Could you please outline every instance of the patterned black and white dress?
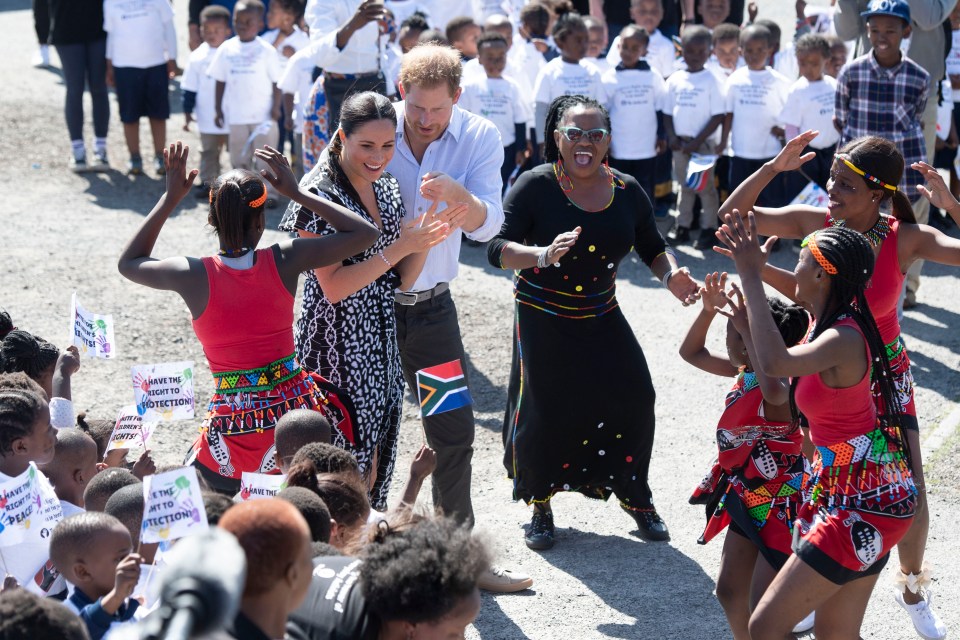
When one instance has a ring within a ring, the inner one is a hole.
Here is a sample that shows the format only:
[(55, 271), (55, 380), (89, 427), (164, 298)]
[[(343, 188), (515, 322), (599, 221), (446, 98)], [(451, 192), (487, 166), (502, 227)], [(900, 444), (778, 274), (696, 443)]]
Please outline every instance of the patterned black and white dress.
[[(371, 506), (379, 510), (385, 509), (395, 462), (404, 384), (397, 340), (394, 295), (401, 279), (393, 268), (376, 280), (355, 293), (334, 304), (327, 299), (313, 271), (306, 272), (301, 313), (296, 325), (295, 335), (298, 360), (305, 369), (316, 372), (348, 393), (355, 407), (354, 450), (362, 473), (367, 474), (377, 453), (377, 480), (370, 494)], [(344, 261), (345, 266), (360, 263), (369, 259), (380, 260), (377, 254), (399, 239), (404, 211), (396, 178), (385, 172), (373, 186), (382, 224), (381, 234), (375, 244), (367, 250)], [(333, 179), (325, 156), (303, 182), (313, 192), (374, 222), (363, 206)], [(321, 235), (334, 234), (335, 230), (313, 212), (298, 205), (292, 205), (280, 226), (285, 231), (305, 231)]]

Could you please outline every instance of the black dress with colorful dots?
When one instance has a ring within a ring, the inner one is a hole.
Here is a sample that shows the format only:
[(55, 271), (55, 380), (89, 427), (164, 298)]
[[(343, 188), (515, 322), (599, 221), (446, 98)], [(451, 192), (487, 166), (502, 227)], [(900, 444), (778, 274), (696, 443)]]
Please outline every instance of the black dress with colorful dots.
[(648, 266), (667, 248), (656, 226), (650, 198), (632, 177), (613, 171), (623, 188), (616, 188), (611, 204), (601, 211), (587, 212), (571, 203), (561, 189), (549, 163), (522, 174), (504, 201), (505, 221), (499, 236), (489, 243), (488, 258), (497, 267), (506, 242), (545, 247), (560, 233), (583, 227), (576, 245), (560, 262), (543, 269), (531, 268), (517, 272), (515, 279), (516, 320), (514, 328), (514, 350), (504, 422), (505, 466), (514, 483), (514, 498), (530, 502), (545, 501), (558, 491), (578, 491), (589, 497), (606, 499), (614, 492), (626, 508), (651, 509), (652, 501), (647, 479), (655, 429), (655, 393), (643, 352), (616, 299), (616, 272), (621, 261), (634, 249)]

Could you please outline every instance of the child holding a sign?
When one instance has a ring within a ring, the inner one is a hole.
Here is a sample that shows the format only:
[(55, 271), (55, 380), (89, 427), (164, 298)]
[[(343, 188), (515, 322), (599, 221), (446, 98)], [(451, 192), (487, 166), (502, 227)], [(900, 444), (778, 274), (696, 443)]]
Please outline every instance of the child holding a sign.
[(22, 330), (14, 329), (5, 335), (0, 346), (0, 371), (10, 373), (23, 372), (39, 384), (49, 400), (50, 417), (51, 423), (55, 428), (68, 428), (74, 426), (74, 413), (71, 398), (71, 377), (80, 367), (78, 349), (74, 346), (69, 347), (63, 353), (53, 344)]
[(288, 409), (301, 408), (324, 411), (332, 423), (352, 439), (352, 422), (334, 390), (322, 392), (317, 379), (300, 367), (294, 357), (293, 308), (299, 273), (338, 263), (372, 245), (378, 236), (377, 228), (355, 213), (300, 188), (284, 156), (269, 146), (255, 152), (268, 167), (261, 175), (280, 193), (320, 216), (338, 232), (325, 237), (292, 239), (257, 250), (265, 226), (264, 207), (268, 194), (263, 180), (251, 171), (235, 170), (220, 177), (212, 187), (208, 219), (219, 237), (218, 255), (203, 258), (179, 257), (156, 259), (150, 256), (164, 224), (191, 187), (198, 171), (187, 171), (188, 149), (178, 142), (165, 151), (166, 191), (122, 253), (118, 267), (123, 276), (147, 287), (174, 291), (183, 298), (192, 315), (194, 328), (208, 359), (217, 388), (190, 459), (213, 488), (232, 495), (239, 491), (241, 472), (276, 473), (273, 426)]

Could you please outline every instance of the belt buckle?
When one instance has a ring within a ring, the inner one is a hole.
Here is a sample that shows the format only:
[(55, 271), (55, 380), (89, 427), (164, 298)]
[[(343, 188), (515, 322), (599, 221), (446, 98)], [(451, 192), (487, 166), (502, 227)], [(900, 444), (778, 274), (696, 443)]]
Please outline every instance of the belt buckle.
[(417, 293), (403, 292), (396, 292), (395, 297), (395, 301), (399, 304), (405, 306), (412, 306), (416, 304), (419, 300), (419, 296)]

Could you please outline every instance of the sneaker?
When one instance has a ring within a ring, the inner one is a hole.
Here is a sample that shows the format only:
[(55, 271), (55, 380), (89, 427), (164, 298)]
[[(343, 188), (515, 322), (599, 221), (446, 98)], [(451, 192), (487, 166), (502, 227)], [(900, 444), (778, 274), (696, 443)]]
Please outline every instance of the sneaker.
[(106, 150), (96, 150), (94, 154), (95, 161), (91, 167), (92, 171), (106, 171), (110, 169)]
[(919, 636), (925, 640), (941, 640), (947, 637), (947, 630), (944, 624), (932, 609), (932, 596), (929, 592), (921, 590), (920, 594), (924, 599), (913, 605), (904, 602), (903, 593), (898, 590), (895, 594), (895, 601), (907, 611)]
[(143, 175), (143, 163), (141, 155), (135, 155), (130, 157), (127, 165), (128, 169), (128, 174), (133, 175)]
[(533, 514), (529, 527), (525, 535), (525, 542), (528, 547), (533, 550), (546, 550), (554, 547), (554, 535), (555, 531), (554, 527), (552, 511), (545, 512), (535, 508)]
[(672, 241), (679, 244), (690, 242), (690, 229), (686, 227), (678, 226), (667, 236)]
[(75, 173), (80, 173), (85, 172), (89, 170), (86, 160), (86, 155), (84, 154), (80, 156), (74, 156), (71, 161), (70, 166), (71, 170)]
[(157, 154), (154, 159), (154, 170), (157, 175), (162, 176), (166, 175), (166, 170), (163, 157), (161, 154)]
[(707, 251), (720, 244), (715, 235), (715, 231), (711, 229), (702, 229), (697, 239), (693, 245), (696, 250)]
[(49, 45), (40, 45), (37, 51), (33, 56), (31, 61), (33, 66), (37, 68), (46, 68), (50, 67), (50, 62)]
[(801, 634), (806, 633), (812, 630), (815, 624), (815, 611), (812, 612), (795, 626), (791, 632), (795, 634)]
[(669, 531), (664, 521), (660, 517), (654, 508), (644, 509), (630, 509), (624, 508), (624, 510), (633, 518), (637, 525), (641, 537), (648, 541), (668, 541), (670, 537)]
[(500, 567), (496, 566), (492, 566), (481, 575), (478, 581), (478, 587), (483, 590), (496, 593), (512, 593), (528, 589), (533, 585), (533, 579), (523, 574)]

